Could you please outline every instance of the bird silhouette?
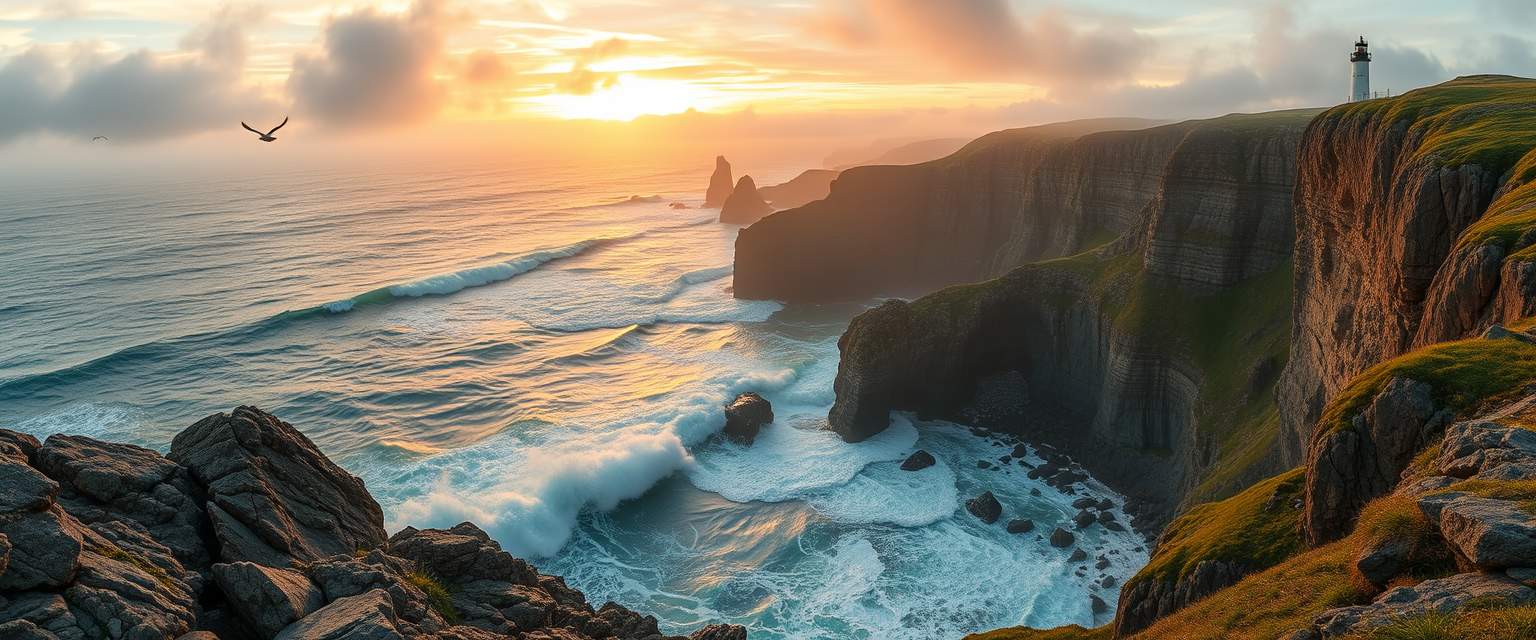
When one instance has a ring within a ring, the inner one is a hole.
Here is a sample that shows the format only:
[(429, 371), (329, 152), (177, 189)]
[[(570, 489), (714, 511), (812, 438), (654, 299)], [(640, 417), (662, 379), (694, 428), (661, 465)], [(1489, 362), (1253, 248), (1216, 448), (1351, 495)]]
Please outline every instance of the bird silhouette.
[(289, 121), (286, 116), (283, 122), (265, 133), (253, 128), (242, 121), (241, 125), (247, 130), (258, 135), (261, 142), (271, 142), (277, 140), (272, 134), (283, 127)]
[(98, 140), (109, 141), (111, 140), (106, 136), (97, 135), (93, 137), (91, 141), (94, 142)]

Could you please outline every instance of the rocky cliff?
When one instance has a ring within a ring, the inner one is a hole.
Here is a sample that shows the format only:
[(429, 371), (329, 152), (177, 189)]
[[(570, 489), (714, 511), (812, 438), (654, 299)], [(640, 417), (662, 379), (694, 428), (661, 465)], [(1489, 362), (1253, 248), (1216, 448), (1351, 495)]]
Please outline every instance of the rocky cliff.
[(706, 193), (704, 207), (722, 207), (733, 190), (732, 170), (731, 166), (724, 156), (717, 156), (715, 160), (715, 168), (711, 176)]
[(753, 179), (748, 175), (743, 175), (732, 190), (721, 209), (719, 222), (731, 224), (750, 224), (773, 212), (773, 208), (760, 195)]
[(1323, 406), (1357, 373), (1418, 346), (1473, 335), (1495, 322), (1508, 322), (1536, 311), (1536, 253), (1526, 249), (1536, 242), (1536, 94), (1536, 81), (1502, 76), (1472, 76), (1389, 99), (1350, 104), (1331, 109), (1312, 122), (1303, 140), (1296, 196), (1295, 338), (1279, 390), (1288, 448), (1305, 451)]
[(1064, 256), (1104, 242), (1134, 227), (1141, 219), (1138, 214), (1155, 195), (1164, 163), (1186, 133), (1182, 125), (1143, 131), (1110, 131), (1146, 127), (1151, 122), (1109, 118), (998, 132), (980, 138), (948, 157), (916, 165), (855, 167), (842, 172), (825, 199), (774, 214), (741, 231), (736, 244), (734, 290), (742, 298), (812, 301), (861, 299), (878, 294), (926, 292), (950, 284), (986, 279), (1031, 260)]
[[(1289, 206), (1296, 148), (1310, 111), (1225, 117), (1083, 139), (1176, 139), (1156, 166), (1136, 169), (1157, 176), (1144, 205), (1118, 224), (1127, 231), (1120, 239), (1076, 256), (1025, 265), (989, 282), (952, 287), (911, 302), (891, 301), (856, 318), (840, 341), (841, 359), (829, 423), (848, 440), (859, 440), (885, 428), (891, 409), (906, 409), (983, 424), (1080, 453), (1088, 469), (1140, 502), (1146, 527), (1166, 520), (1188, 497), (1227, 493), (1296, 462), (1272, 455), (1274, 403), (1269, 389), (1287, 349)], [(1090, 193), (1100, 188), (1090, 181), (1081, 187)]]
[[(443, 530), (407, 528), (390, 537), (384, 533), (381, 510), (358, 479), (330, 462), (299, 430), (258, 409), (243, 407), (199, 421), (175, 437), (168, 457), (144, 448), (58, 434), (40, 442), (28, 435), (0, 430), (0, 638), (147, 640), (169, 638), (336, 640), (344, 638), (437, 638), (442, 640), (539, 639), (664, 639), (655, 620), (610, 602), (595, 608), (557, 576), (543, 575), (507, 553), (471, 522)], [(745, 640), (743, 628), (712, 624), (694, 633), (694, 640)]]
[(825, 169), (813, 169), (804, 171), (790, 180), (781, 184), (763, 187), (758, 190), (760, 195), (776, 209), (788, 209), (802, 206), (811, 202), (825, 198), (830, 192), (832, 181), (839, 175), (840, 171)]

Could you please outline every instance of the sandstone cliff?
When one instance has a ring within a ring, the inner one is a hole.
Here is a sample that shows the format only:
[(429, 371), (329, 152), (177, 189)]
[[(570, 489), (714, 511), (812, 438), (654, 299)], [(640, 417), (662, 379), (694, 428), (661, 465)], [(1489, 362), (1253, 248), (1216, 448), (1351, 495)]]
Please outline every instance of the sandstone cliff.
[(1151, 122), (1109, 118), (998, 132), (982, 137), (946, 158), (915, 165), (855, 167), (841, 173), (827, 198), (769, 216), (741, 232), (736, 243), (734, 290), (742, 298), (814, 301), (860, 299), (879, 294), (925, 292), (950, 284), (985, 279), (1032, 260), (1068, 255), (1120, 235), (1140, 221), (1139, 213), (1154, 196), (1164, 163), (1185, 133), (1179, 125), (1142, 132), (1110, 130), (1141, 128)]
[(1296, 197), (1295, 339), (1279, 391), (1287, 438), (1282, 442), (1294, 452), (1305, 449), (1324, 404), (1356, 373), (1418, 346), (1476, 334), (1494, 322), (1508, 322), (1536, 311), (1536, 254), (1526, 249), (1536, 243), (1536, 154), (1536, 81), (1500, 76), (1472, 76), (1387, 99), (1350, 104), (1328, 110), (1308, 128), (1302, 145)]
[[(0, 638), (150, 640), (176, 637), (306, 640), (353, 638), (435, 638), (443, 640), (526, 638), (666, 640), (654, 620), (610, 602), (593, 609), (581, 592), (511, 556), (471, 522), (442, 530), (408, 528), (386, 537), (379, 508), (360, 481), (332, 463), (297, 429), (255, 408), (244, 407), (201, 420), (174, 438), (169, 458), (144, 448), (58, 434), (40, 442), (28, 435), (0, 430)], [(711, 625), (695, 632), (694, 640), (746, 640), (742, 627)]]

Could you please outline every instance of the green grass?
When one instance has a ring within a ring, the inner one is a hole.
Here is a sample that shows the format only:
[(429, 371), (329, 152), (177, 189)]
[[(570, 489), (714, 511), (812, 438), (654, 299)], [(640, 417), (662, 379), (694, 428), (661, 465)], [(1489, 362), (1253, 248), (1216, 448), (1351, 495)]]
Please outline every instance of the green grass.
[(1446, 488), (1443, 492), (1466, 492), (1486, 498), (1519, 502), (1521, 509), (1536, 516), (1536, 479), (1506, 480), (1471, 479), (1459, 482)]
[(1514, 606), (1498, 604), (1493, 606), (1471, 607), (1452, 612), (1433, 612), (1399, 619), (1384, 627), (1367, 632), (1346, 636), (1346, 640), (1525, 640), (1536, 636), (1536, 605)]
[(429, 606), (441, 616), (449, 624), (458, 624), (462, 619), (460, 614), (452, 603), (450, 592), (439, 580), (427, 573), (419, 570), (409, 572), (406, 576), (407, 581), (418, 588), (426, 595)]
[[(1227, 499), (1195, 506), (1174, 520), (1167, 526), (1149, 563), (1129, 581), (1127, 586), (1144, 581), (1175, 581), (1184, 577), (1201, 561), (1214, 560), (1240, 563), (1255, 571), (1268, 568), (1301, 550), (1303, 546), (1299, 531), (1299, 511), (1291, 507), (1291, 502), (1302, 494), (1303, 468), (1296, 468), (1258, 483)], [(1266, 509), (1274, 496), (1274, 509)]]
[(1326, 407), (1319, 422), (1319, 429), (1329, 433), (1343, 428), (1394, 378), (1411, 379), (1431, 385), (1438, 400), (1458, 412), (1465, 412), (1486, 403), (1507, 397), (1536, 380), (1536, 346), (1513, 337), (1494, 340), (1478, 338), (1434, 344), (1377, 365), (1356, 376)]
[(1324, 113), (1322, 117), (1380, 116), (1389, 124), (1408, 119), (1414, 132), (1425, 136), (1416, 153), (1421, 157), (1433, 157), (1442, 166), (1479, 165), (1499, 174), (1512, 167), (1536, 145), (1536, 79), (1482, 75), (1464, 77), (1387, 99), (1363, 101), (1339, 106)]

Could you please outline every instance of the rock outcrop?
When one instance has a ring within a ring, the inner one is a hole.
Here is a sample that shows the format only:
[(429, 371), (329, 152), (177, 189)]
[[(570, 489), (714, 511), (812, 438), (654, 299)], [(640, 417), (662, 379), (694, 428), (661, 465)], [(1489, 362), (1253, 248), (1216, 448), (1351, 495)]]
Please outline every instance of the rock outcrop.
[(725, 407), (726, 422), (722, 432), (728, 438), (736, 442), (747, 444), (753, 443), (762, 427), (772, 423), (774, 419), (771, 403), (755, 392), (746, 392), (739, 395)]
[(751, 176), (743, 175), (737, 183), (721, 208), (719, 222), (731, 224), (751, 224), (774, 212), (774, 208), (767, 203), (759, 193)]
[(724, 156), (717, 156), (715, 160), (715, 168), (711, 176), (706, 193), (704, 207), (722, 207), (732, 193), (733, 185), (732, 169), (730, 164)]
[[(359, 480), (335, 465), (295, 428), (251, 406), (201, 420), (174, 438), (169, 459), (148, 449), (59, 434), (44, 441), (0, 429), (0, 612), (0, 638), (74, 639), (247, 638), (251, 639), (432, 638), (439, 640), (488, 640), (494, 638), (685, 640), (661, 634), (656, 620), (610, 602), (594, 609), (580, 592), (502, 551), (496, 542), (470, 522), (445, 530), (407, 528), (386, 540), (378, 507)], [(693, 637), (738, 640), (747, 637), (742, 626), (710, 625)]]
[(780, 210), (799, 207), (814, 201), (823, 199), (829, 194), (833, 180), (839, 175), (840, 171), (825, 169), (811, 169), (805, 171), (788, 181), (777, 185), (767, 186), (758, 189), (758, 194), (776, 209)]

